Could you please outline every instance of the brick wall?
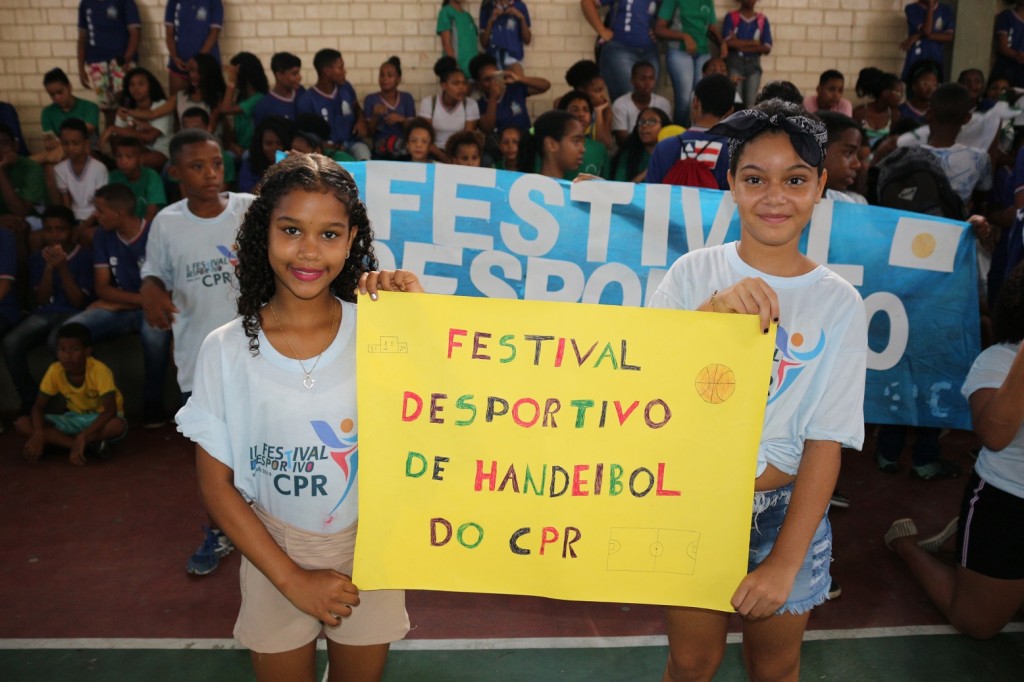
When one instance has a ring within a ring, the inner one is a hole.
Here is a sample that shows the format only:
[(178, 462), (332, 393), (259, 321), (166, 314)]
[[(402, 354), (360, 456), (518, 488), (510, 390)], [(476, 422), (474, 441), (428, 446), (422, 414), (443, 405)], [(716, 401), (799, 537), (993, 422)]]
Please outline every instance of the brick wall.
[[(273, 52), (290, 51), (303, 58), (306, 85), (316, 80), (311, 64), (313, 53), (324, 47), (335, 47), (344, 53), (351, 80), (361, 98), (376, 90), (377, 66), (393, 53), (403, 60), (403, 88), (419, 98), (435, 91), (432, 65), (440, 53), (440, 39), (433, 33), (440, 0), (225, 0), (225, 25), (220, 48), (225, 57), (245, 49), (260, 56), (266, 67)], [(787, 78), (806, 90), (815, 87), (819, 73), (828, 68), (840, 68), (847, 76), (847, 96), (854, 100), (853, 83), (860, 68), (871, 64), (897, 73), (903, 60), (896, 44), (904, 37), (903, 0), (762, 0), (757, 7), (771, 19), (775, 41), (773, 53), (763, 60), (764, 79)], [(41, 84), (43, 72), (60, 65), (76, 85), (77, 0), (0, 0), (0, 98), (16, 105), (31, 148), (40, 149), (39, 110), (49, 102)], [(529, 73), (551, 79), (555, 93), (565, 90), (564, 71), (575, 61), (592, 55), (594, 33), (582, 17), (578, 0), (526, 0), (533, 20), (534, 41), (527, 49), (525, 65)], [(143, 20), (142, 63), (165, 82), (166, 53), (163, 20), (165, 0), (136, 0)], [(549, 107), (552, 99), (544, 95), (532, 103), (535, 115)], [(734, 2), (716, 0), (719, 18), (738, 5)], [(480, 2), (468, 2), (470, 12), (477, 16)], [(667, 91), (667, 79), (663, 79), (661, 90)]]

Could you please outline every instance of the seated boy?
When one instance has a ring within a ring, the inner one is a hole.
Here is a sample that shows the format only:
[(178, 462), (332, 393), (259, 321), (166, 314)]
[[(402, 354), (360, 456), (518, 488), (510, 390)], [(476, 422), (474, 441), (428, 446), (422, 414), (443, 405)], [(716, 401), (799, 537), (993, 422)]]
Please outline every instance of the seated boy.
[(78, 240), (85, 244), (91, 244), (93, 225), (93, 196), (98, 189), (108, 183), (108, 171), (104, 164), (91, 157), (87, 126), (81, 119), (70, 118), (61, 123), (60, 128), (61, 143), (66, 158), (54, 167), (54, 186), (51, 190), (51, 203), (63, 205), (71, 209), (77, 220), (82, 222)]
[[(691, 103), (691, 120), (694, 124), (682, 134), (666, 138), (659, 143), (652, 154), (648, 169), (646, 182), (652, 184), (683, 184), (712, 188), (712, 183), (722, 190), (728, 190), (729, 148), (729, 138), (707, 134), (707, 130), (732, 113), (736, 90), (729, 76), (714, 74), (702, 78), (695, 87)], [(688, 175), (695, 176), (688, 179), (676, 163), (695, 159), (705, 169)], [(705, 175), (705, 182), (698, 182), (698, 175)]]
[(136, 215), (137, 200), (129, 187), (119, 183), (113, 183), (98, 189), (94, 200), (96, 220), (101, 229), (95, 234), (93, 259), (97, 300), (86, 310), (67, 321), (87, 326), (94, 342), (131, 333), (138, 333), (141, 339), (144, 359), (143, 428), (158, 428), (167, 422), (162, 402), (171, 340), (170, 331), (155, 329), (146, 322), (142, 308), (140, 267), (145, 262), (150, 223)]
[(313, 113), (321, 116), (330, 126), (329, 141), (336, 149), (350, 153), (356, 160), (365, 161), (371, 159), (368, 145), (360, 139), (367, 133), (365, 120), (354, 88), (347, 80), (344, 59), (339, 51), (328, 48), (316, 52), (314, 63), (318, 79), (316, 85), (298, 96), (296, 102), (296, 115)]
[(852, 103), (847, 99), (843, 97), (845, 81), (843, 74), (836, 69), (828, 69), (821, 74), (815, 94), (806, 96), (803, 100), (803, 105), (806, 110), (812, 113), (821, 112), (835, 112), (852, 117)]
[(292, 121), (296, 120), (296, 99), (304, 90), (301, 85), (302, 76), (301, 71), (302, 62), (300, 58), (288, 52), (280, 52), (273, 55), (270, 62), (270, 68), (274, 76), (274, 84), (267, 96), (262, 99), (257, 103), (252, 112), (252, 123), (255, 128), (264, 118), (271, 115), (280, 116)]
[(27, 414), (36, 399), (37, 387), (29, 372), (28, 356), (31, 350), (45, 342), (51, 349), (55, 348), (57, 329), (71, 316), (83, 310), (92, 297), (93, 287), (92, 254), (83, 247), (76, 245), (74, 235), (74, 215), (64, 206), (51, 206), (44, 212), (42, 235), (45, 245), (30, 256), (30, 279), (37, 308), (5, 336), (2, 342), (3, 354), (14, 385), (20, 397), (22, 414)]
[(656, 82), (656, 71), (654, 65), (644, 60), (633, 64), (631, 72), (631, 81), (632, 91), (617, 98), (612, 104), (612, 129), (617, 145), (621, 147), (633, 129), (642, 110), (649, 107), (659, 108), (671, 117), (671, 103), (664, 97), (654, 93)]
[[(34, 462), (42, 455), (45, 445), (54, 445), (69, 450), (69, 461), (76, 465), (85, 465), (87, 455), (104, 458), (108, 456), (108, 441), (123, 437), (128, 429), (123, 414), (123, 398), (115, 384), (112, 372), (105, 364), (91, 357), (91, 341), (88, 329), (78, 323), (61, 326), (57, 334), (57, 361), (50, 365), (39, 387), (39, 393), (32, 407), (31, 416), (22, 416), (15, 423), (16, 431), (28, 438), (23, 451), (27, 459)], [(66, 400), (67, 411), (61, 414), (43, 414), (50, 399), (59, 394)]]
[(134, 212), (137, 217), (142, 218), (147, 222), (151, 221), (159, 209), (166, 205), (167, 201), (162, 179), (157, 172), (142, 163), (144, 148), (139, 139), (119, 136), (113, 138), (112, 147), (117, 169), (109, 174), (109, 184), (119, 183), (126, 185), (133, 193), (137, 201)]
[(825, 167), (827, 174), (827, 181), (825, 197), (837, 201), (866, 204), (867, 200), (864, 196), (853, 191), (857, 183), (859, 173), (863, 167), (860, 158), (860, 154), (863, 137), (860, 125), (850, 117), (839, 113), (828, 111), (822, 111), (817, 114), (827, 128), (828, 140), (826, 148)]

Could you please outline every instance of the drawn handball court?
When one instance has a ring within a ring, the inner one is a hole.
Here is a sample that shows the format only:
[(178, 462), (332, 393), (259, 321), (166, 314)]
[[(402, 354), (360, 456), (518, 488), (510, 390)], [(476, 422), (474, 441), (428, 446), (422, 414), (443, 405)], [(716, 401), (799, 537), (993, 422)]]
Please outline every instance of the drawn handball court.
[[(199, 541), (203, 515), (197, 496), (191, 446), (169, 425), (151, 432), (136, 428), (116, 448), (112, 459), (75, 469), (61, 456), (49, 455), (33, 467), (19, 457), (22, 441), (8, 429), (0, 439), (0, 681), (57, 681), (252, 680), (248, 655), (230, 637), (239, 602), (237, 552), (223, 560), (215, 574), (200, 578), (185, 575), (184, 563)], [(832, 510), (836, 559), (831, 571), (842, 587), (843, 596), (814, 610), (804, 646), (802, 680), (984, 681), (1024, 679), (1024, 624), (1018, 619), (991, 641), (974, 641), (953, 632), (880, 539), (893, 519), (913, 515), (923, 533), (936, 532), (955, 514), (964, 479), (935, 482), (915, 481), (905, 474), (881, 475), (866, 455), (845, 451), (839, 487), (851, 500), (850, 508)], [(598, 603), (568, 602), (533, 597), (413, 591), (406, 597), (413, 630), (393, 647), (385, 679), (424, 681), (587, 680), (659, 680), (668, 654), (659, 607), (620, 603), (614, 594), (597, 595)], [(973, 436), (954, 431), (942, 439), (944, 454), (969, 468)], [(735, 626), (725, 661), (715, 680), (745, 680)], [(326, 652), (319, 652), (320, 670), (326, 668)], [(871, 429), (864, 452), (872, 452)]]

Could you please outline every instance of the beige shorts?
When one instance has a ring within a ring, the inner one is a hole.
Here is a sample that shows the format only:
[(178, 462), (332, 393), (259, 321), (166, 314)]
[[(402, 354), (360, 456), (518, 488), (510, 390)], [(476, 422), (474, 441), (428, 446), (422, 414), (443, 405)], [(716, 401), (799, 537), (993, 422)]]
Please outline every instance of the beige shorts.
[[(359, 593), (360, 603), (338, 626), (328, 626), (297, 608), (253, 565), (243, 556), (240, 569), (241, 606), (233, 635), (245, 647), (256, 652), (270, 654), (290, 651), (308, 644), (324, 632), (328, 639), (341, 644), (358, 646), (388, 643), (402, 639), (410, 628), (404, 600), (404, 590), (363, 591)], [(307, 569), (333, 569), (351, 576), (357, 524), (333, 535), (322, 535), (297, 528), (273, 518), (264, 510), (254, 505), (254, 510), (277, 542), (298, 565)]]

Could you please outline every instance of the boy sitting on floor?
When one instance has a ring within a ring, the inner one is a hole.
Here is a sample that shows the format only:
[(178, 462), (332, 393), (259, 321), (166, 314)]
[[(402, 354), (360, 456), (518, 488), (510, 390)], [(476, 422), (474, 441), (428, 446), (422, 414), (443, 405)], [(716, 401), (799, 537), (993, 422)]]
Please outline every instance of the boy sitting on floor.
[[(69, 450), (69, 461), (76, 465), (85, 465), (87, 454), (103, 458), (108, 456), (108, 440), (122, 438), (127, 430), (127, 423), (123, 415), (123, 398), (114, 381), (112, 372), (107, 365), (91, 357), (92, 351), (90, 333), (84, 325), (72, 323), (61, 327), (57, 335), (57, 362), (52, 363), (43, 378), (30, 417), (21, 417), (15, 423), (16, 431), (29, 438), (24, 447), (24, 455), (34, 463), (41, 455), (46, 444), (55, 445)], [(67, 402), (67, 411), (61, 414), (43, 414), (47, 403), (59, 393)]]

